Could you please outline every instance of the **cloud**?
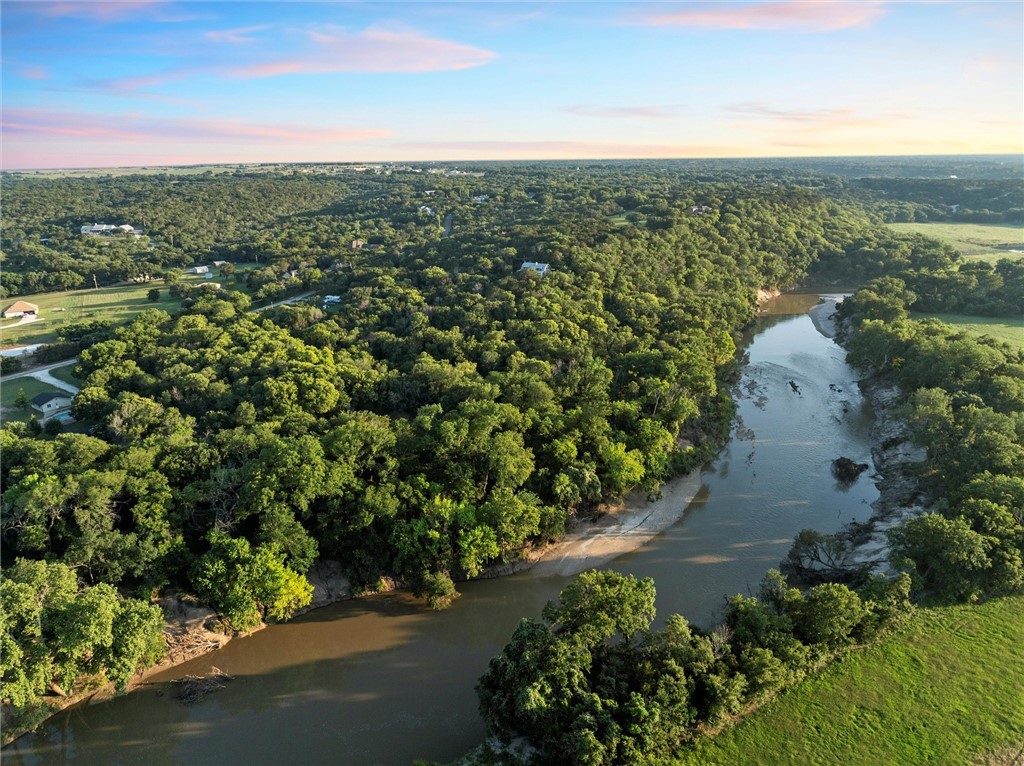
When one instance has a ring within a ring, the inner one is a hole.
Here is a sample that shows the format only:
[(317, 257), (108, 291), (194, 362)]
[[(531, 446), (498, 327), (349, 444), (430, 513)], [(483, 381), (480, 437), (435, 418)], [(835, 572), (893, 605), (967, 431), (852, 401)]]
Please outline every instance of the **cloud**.
[(19, 73), (22, 78), (33, 80), (45, 80), (49, 79), (49, 74), (47, 69), (42, 66), (29, 66), (22, 69)]
[(674, 10), (659, 10), (629, 14), (626, 22), (651, 26), (678, 26), (717, 29), (812, 31), (835, 31), (848, 28), (869, 26), (886, 13), (885, 3), (880, 0), (818, 0), (811, 2), (796, 0), (779, 0), (772, 2), (738, 4), (732, 3), (709, 3), (687, 5)]
[(211, 42), (237, 44), (244, 44), (256, 42), (256, 38), (250, 36), (252, 33), (269, 29), (271, 25), (255, 25), (239, 28), (223, 30), (212, 30), (204, 33), (204, 38)]
[(98, 142), (122, 142), (147, 144), (156, 141), (174, 141), (180, 143), (210, 143), (231, 142), (271, 144), (277, 142), (337, 143), (361, 141), (389, 136), (389, 131), (340, 127), (316, 127), (301, 125), (262, 125), (226, 119), (185, 119), (155, 118), (135, 113), (114, 115), (12, 108), (4, 110), (2, 126), (6, 142), (35, 141), (41, 139), (59, 139)]
[(103, 22), (117, 22), (166, 5), (168, 0), (132, 0), (115, 2), (78, 2), (74, 1), (54, 2), (34, 2), (22, 4), (22, 10), (29, 10), (43, 16), (52, 17), (66, 17), (83, 18)]
[(832, 129), (883, 127), (911, 119), (909, 114), (891, 112), (876, 116), (865, 116), (850, 108), (826, 108), (806, 110), (777, 108), (761, 102), (744, 102), (726, 106), (727, 111), (748, 122), (758, 122), (760, 127), (771, 130), (782, 130), (791, 131), (798, 130), (815, 131)]
[(301, 53), (288, 57), (271, 59), (221, 70), (226, 76), (245, 79), (269, 77), (291, 74), (316, 74), (338, 72), (382, 73), (389, 72), (429, 72), (461, 70), (481, 66), (496, 58), (496, 53), (482, 48), (447, 40), (428, 37), (412, 30), (371, 27), (355, 34), (336, 27), (326, 27), (324, 31), (310, 30), (306, 34), (310, 43)]
[(663, 107), (657, 106), (612, 107), (595, 105), (573, 105), (564, 108), (563, 111), (579, 116), (618, 119), (662, 120), (675, 118), (675, 114)]

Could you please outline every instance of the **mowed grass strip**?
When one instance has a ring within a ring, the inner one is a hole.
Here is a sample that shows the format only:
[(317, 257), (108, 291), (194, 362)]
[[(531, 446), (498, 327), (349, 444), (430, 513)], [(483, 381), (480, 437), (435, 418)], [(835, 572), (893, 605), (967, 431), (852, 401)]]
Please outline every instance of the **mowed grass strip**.
[[(65, 324), (79, 321), (108, 320), (124, 323), (143, 310), (155, 307), (175, 314), (181, 307), (181, 300), (170, 296), (169, 287), (160, 279), (146, 284), (105, 287), (13, 297), (2, 300), (3, 307), (20, 300), (39, 306), (39, 318), (31, 323), (18, 325), (19, 319), (0, 320), (0, 347), (6, 347), (55, 342), (57, 330)], [(233, 282), (216, 274), (210, 281), (199, 275), (185, 275), (179, 281), (184, 285), (197, 285), (215, 282), (230, 290), (241, 289)], [(160, 298), (156, 303), (148, 300), (148, 292), (154, 288), (159, 290)]]
[(966, 258), (972, 260), (981, 260), (993, 263), (1002, 258), (1018, 259), (1024, 257), (1024, 253), (1020, 252), (1015, 253), (1010, 250), (1024, 251), (1024, 226), (974, 224), (970, 223), (893, 223), (888, 225), (894, 230), (904, 233), (919, 233), (934, 239), (948, 243), (954, 247)]
[(1014, 752), (1024, 744), (1024, 597), (1009, 597), (974, 606), (921, 609), (906, 629), (867, 649), (850, 653), (830, 668), (779, 697), (732, 728), (679, 752), (672, 762), (678, 766), (762, 764), (773, 766), (833, 766), (837, 764), (884, 766), (966, 766), (982, 755), (1009, 746)]
[(923, 314), (913, 313), (912, 318), (917, 319), (935, 318), (977, 336), (988, 336), (1008, 344), (1017, 349), (1024, 349), (1024, 317), (995, 317), (991, 318), (978, 316), (946, 313)]

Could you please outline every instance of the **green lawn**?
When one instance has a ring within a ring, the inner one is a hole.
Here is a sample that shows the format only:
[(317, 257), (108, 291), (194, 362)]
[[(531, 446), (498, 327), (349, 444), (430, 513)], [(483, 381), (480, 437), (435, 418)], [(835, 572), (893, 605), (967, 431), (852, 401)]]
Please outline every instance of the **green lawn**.
[(865, 650), (852, 653), (832, 667), (776, 699), (739, 724), (677, 756), (674, 766), (764, 764), (774, 766), (895, 765), (966, 766), (982, 754), (1009, 747), (1014, 755), (1024, 744), (1024, 597), (1012, 597), (980, 605), (921, 610), (907, 629)]
[(988, 335), (998, 340), (1005, 342), (1018, 349), (1024, 349), (1024, 317), (995, 317), (991, 318), (972, 315), (950, 314), (945, 313), (929, 314), (915, 314), (911, 315), (916, 319), (935, 318), (976, 335)]
[(77, 360), (65, 365), (54, 368), (50, 370), (50, 375), (57, 379), (81, 388), (83, 381), (73, 375), (73, 371), (77, 363)]
[(1024, 252), (1013, 253), (1009, 250), (1024, 251), (1024, 227), (1007, 225), (989, 225), (966, 223), (894, 223), (888, 225), (897, 231), (905, 233), (920, 233), (932, 238), (946, 242), (956, 248), (965, 258), (993, 263), (1002, 258), (1024, 258)]
[[(0, 324), (0, 347), (4, 347), (53, 342), (56, 338), (56, 332), (62, 325), (76, 321), (108, 319), (123, 323), (145, 309), (158, 308), (173, 313), (180, 309), (180, 300), (170, 297), (168, 287), (160, 280), (147, 284), (44, 293), (30, 296), (19, 296), (3, 300), (4, 307), (18, 299), (39, 305), (39, 320), (15, 327), (19, 319), (2, 320)], [(181, 284), (201, 284), (207, 281), (201, 275), (187, 275), (181, 278)], [(235, 289), (235, 285), (228, 278), (218, 277), (215, 269), (210, 269), (215, 275), (211, 281), (220, 282), (226, 289)], [(160, 289), (160, 300), (154, 303), (147, 300), (147, 293), (154, 288)]]
[[(614, 215), (608, 216), (608, 221), (617, 227), (623, 227), (629, 225), (634, 225), (626, 219), (628, 212), (624, 212)], [(645, 217), (641, 215), (641, 220), (636, 224), (642, 226), (646, 221)]]
[(29, 406), (25, 411), (16, 407), (15, 400), (20, 389), (24, 390), (26, 397), (30, 400), (35, 396), (41, 393), (59, 391), (55, 387), (28, 377), (24, 377), (8, 381), (0, 381), (0, 420), (6, 422), (19, 420), (28, 421), (33, 413), (40, 418), (40, 413)]

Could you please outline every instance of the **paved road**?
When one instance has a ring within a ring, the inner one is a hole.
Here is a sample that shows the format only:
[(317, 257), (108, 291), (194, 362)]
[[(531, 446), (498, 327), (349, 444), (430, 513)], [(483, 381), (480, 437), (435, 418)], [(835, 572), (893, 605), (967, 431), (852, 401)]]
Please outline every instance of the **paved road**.
[(52, 369), (65, 366), (73, 365), (77, 363), (77, 359), (66, 360), (10, 375), (6, 375), (0, 380), (0, 384), (6, 384), (15, 379), (27, 377), (30, 377), (60, 389), (72, 393), (76, 393), (80, 390), (71, 384), (53, 377), (50, 373)]
[(310, 291), (284, 299), (262, 307), (252, 309), (253, 312), (258, 312), (284, 305), (289, 304), (316, 294), (317, 291)]

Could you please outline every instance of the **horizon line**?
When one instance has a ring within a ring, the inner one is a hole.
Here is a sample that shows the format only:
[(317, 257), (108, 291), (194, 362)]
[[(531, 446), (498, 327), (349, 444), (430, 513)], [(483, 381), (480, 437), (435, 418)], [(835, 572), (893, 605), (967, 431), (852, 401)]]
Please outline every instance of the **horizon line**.
[(100, 165), (0, 168), (0, 173), (94, 170), (120, 170), (164, 168), (222, 167), (232, 165), (252, 167), (264, 166), (341, 165), (385, 165), (499, 163), (609, 162), (720, 161), (859, 159), (880, 158), (1002, 157), (1024, 159), (1024, 152), (1012, 152), (859, 154), (781, 155), (687, 157), (683, 156), (649, 157), (599, 157), (523, 158), (432, 159), (362, 160), (236, 161), (182, 163), (178, 164), (156, 163), (133, 165)]

